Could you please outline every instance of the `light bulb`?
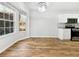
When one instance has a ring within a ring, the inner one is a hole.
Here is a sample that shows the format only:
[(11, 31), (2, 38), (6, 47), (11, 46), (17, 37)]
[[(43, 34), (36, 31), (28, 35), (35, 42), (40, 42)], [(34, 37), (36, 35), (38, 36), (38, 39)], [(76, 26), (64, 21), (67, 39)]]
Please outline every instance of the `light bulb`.
[(41, 6), (40, 8), (39, 6), (39, 11), (42, 12), (46, 11), (46, 10), (45, 6)]

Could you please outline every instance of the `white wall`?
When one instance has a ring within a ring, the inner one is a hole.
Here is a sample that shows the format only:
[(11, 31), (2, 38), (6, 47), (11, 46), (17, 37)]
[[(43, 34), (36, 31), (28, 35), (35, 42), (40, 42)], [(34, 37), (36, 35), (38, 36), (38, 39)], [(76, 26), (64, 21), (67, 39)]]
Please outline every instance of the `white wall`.
[[(18, 10), (15, 10), (16, 11), (16, 14), (15, 14), (15, 23), (14, 22), (15, 30), (14, 33), (11, 33), (6, 35), (4, 35), (0, 37), (0, 53), (3, 52), (6, 49), (11, 46), (11, 45), (20, 40), (25, 38), (28, 38), (29, 37), (29, 34), (28, 33), (29, 33), (29, 27), (28, 26), (29, 26), (29, 21), (28, 18), (26, 19), (26, 24), (28, 24), (26, 25), (26, 31), (25, 32), (19, 32), (19, 24), (18, 23), (19, 23), (19, 19), (18, 16), (19, 16)], [(16, 5), (18, 5), (18, 4), (12, 3), (14, 6), (18, 8)], [(28, 11), (27, 11), (27, 15), (28, 15)], [(19, 7), (21, 7), (20, 4)], [(23, 7), (22, 7), (23, 8)], [(28, 10), (28, 9), (27, 9)]]
[(42, 13), (38, 11), (33, 11), (32, 9), (31, 13), (31, 17), (30, 15), (31, 19), (30, 24), (30, 28), (31, 34), (30, 32), (32, 38), (33, 37), (57, 37), (57, 31), (58, 33), (57, 28), (57, 23), (58, 17), (58, 13), (57, 13), (53, 11), (52, 12), (48, 11)]

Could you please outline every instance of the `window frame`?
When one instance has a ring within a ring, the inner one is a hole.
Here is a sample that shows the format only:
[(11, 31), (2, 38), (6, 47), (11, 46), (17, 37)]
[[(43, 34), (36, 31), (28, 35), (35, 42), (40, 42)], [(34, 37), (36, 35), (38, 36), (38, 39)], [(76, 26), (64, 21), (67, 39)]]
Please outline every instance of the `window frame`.
[[(2, 16), (3, 18), (0, 18), (0, 21), (3, 21), (4, 22), (4, 26), (3, 27), (0, 27), (0, 28), (3, 28), (4, 34), (3, 35), (0, 35), (0, 37), (5, 36), (11, 33), (14, 33), (14, 18), (15, 16), (14, 16), (14, 13), (11, 13), (11, 12), (2, 12), (2, 11), (0, 11), (1, 13), (3, 13), (3, 16)], [(0, 5), (4, 6), (14, 12), (13, 9), (9, 8), (9, 7), (0, 3)], [(9, 16), (8, 19), (5, 19), (5, 14), (8, 14)], [(5, 23), (9, 22), (9, 27), (5, 26)], [(12, 21), (10, 17), (11, 17), (10, 14), (13, 14), (13, 20)], [(8, 33), (6, 33), (6, 29), (9, 29), (9, 32)], [(13, 23), (11, 27), (11, 23)], [(13, 28), (13, 29), (12, 28)], [(12, 29), (12, 30), (11, 30)], [(12, 32), (11, 32), (12, 31)]]

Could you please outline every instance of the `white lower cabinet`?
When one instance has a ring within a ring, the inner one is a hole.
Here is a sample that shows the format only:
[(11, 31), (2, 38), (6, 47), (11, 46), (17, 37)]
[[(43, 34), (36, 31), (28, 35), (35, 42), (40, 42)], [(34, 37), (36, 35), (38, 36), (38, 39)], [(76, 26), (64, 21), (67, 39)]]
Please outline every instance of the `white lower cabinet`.
[(71, 29), (61, 28), (59, 28), (58, 31), (58, 38), (62, 40), (66, 39), (64, 40), (70, 40), (71, 38)]

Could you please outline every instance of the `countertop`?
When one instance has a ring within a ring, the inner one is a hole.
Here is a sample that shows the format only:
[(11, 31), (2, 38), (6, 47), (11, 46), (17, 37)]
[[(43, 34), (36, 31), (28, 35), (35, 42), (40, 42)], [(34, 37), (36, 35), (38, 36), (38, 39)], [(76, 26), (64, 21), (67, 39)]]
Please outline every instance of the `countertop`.
[[(63, 23), (59, 23), (58, 26), (58, 28), (67, 29), (75, 28), (79, 29), (79, 23), (73, 24), (75, 23), (71, 24)], [(73, 26), (68, 28), (66, 26)]]

